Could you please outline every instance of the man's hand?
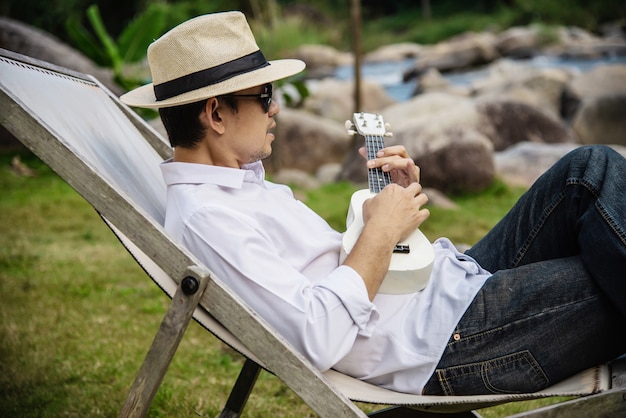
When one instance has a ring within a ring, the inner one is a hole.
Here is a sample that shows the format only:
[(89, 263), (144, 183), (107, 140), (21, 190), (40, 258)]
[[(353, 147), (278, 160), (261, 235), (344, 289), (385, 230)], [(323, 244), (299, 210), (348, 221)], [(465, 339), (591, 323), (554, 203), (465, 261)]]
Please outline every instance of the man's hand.
[(404, 188), (395, 184), (390, 184), (374, 197), (365, 201), (363, 207), (363, 218), (366, 225), (371, 222), (381, 231), (392, 236), (392, 246), (401, 241), (409, 235), (417, 228), (428, 218), (430, 214), (429, 210), (423, 207), (428, 201), (427, 197), (422, 191), (422, 186), (418, 183), (414, 182)]
[[(419, 183), (420, 177), (420, 173), (419, 168), (409, 156), (404, 146), (400, 145), (395, 145), (383, 149), (379, 151), (375, 159), (367, 161), (367, 168), (376, 168), (380, 167), (384, 172), (389, 172), (393, 182), (403, 187), (407, 187), (412, 183)], [(363, 157), (367, 159), (366, 149), (363, 147), (358, 150)]]

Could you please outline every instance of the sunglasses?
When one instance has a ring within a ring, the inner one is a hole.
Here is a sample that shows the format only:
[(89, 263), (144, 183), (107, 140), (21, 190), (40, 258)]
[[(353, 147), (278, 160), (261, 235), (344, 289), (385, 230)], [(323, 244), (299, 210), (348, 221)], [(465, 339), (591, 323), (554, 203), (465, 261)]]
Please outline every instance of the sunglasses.
[(263, 93), (259, 94), (229, 94), (221, 95), (221, 97), (252, 98), (258, 100), (264, 112), (264, 113), (268, 113), (271, 105), (273, 92), (273, 87), (271, 83), (269, 83), (264, 85), (264, 89)]

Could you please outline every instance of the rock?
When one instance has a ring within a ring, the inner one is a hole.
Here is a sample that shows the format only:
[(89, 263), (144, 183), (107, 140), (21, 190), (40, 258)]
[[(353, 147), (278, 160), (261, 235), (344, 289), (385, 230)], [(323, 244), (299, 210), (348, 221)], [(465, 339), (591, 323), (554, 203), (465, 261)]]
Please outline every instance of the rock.
[(418, 57), (415, 63), (416, 71), (422, 72), (429, 68), (435, 68), (440, 71), (444, 72), (476, 66), (491, 62), (500, 57), (500, 54), (495, 46), (496, 40), (495, 35), (488, 33), (467, 33), (447, 41), (441, 42), (433, 46), (424, 47), (423, 51)]
[(573, 27), (560, 27), (557, 32), (558, 42), (552, 46), (551, 53), (560, 55), (565, 58), (584, 59), (590, 59), (599, 58), (603, 56), (613, 56), (626, 55), (626, 41), (623, 37), (619, 38), (612, 37), (608, 38), (600, 38), (581, 28)]
[(363, 59), (366, 62), (376, 62), (395, 61), (399, 61), (410, 58), (416, 58), (422, 52), (423, 48), (420, 44), (407, 42), (405, 43), (399, 43), (382, 46), (364, 55)]
[(17, 155), (12, 158), (10, 166), (11, 171), (18, 176), (23, 177), (36, 177), (36, 172), (25, 164), (21, 159), (19, 155)]
[(496, 47), (502, 56), (505, 56), (515, 58), (526, 58), (534, 56), (538, 52), (539, 46), (537, 31), (535, 27), (512, 27), (500, 33), (496, 36)]
[(423, 188), (423, 192), (428, 196), (428, 205), (450, 210), (454, 210), (458, 209), (458, 205), (450, 199), (443, 193), (437, 189), (429, 188)]
[(589, 98), (583, 101), (576, 114), (573, 121), (573, 128), (581, 142), (584, 144), (614, 144), (626, 146), (626, 93)]
[(469, 96), (471, 92), (469, 88), (460, 86), (456, 86), (454, 85), (444, 78), (438, 70), (434, 68), (430, 68), (418, 77), (416, 89), (414, 95), (436, 92), (441, 92), (465, 97)]
[(277, 117), (276, 140), (273, 144), (273, 153), (265, 162), (266, 169), (270, 172), (276, 172), (286, 169), (295, 168), (313, 175), (322, 165), (334, 162), (340, 162), (344, 160), (348, 151), (351, 140), (347, 133), (343, 124), (335, 121), (298, 110), (283, 108)]
[(62, 42), (51, 34), (17, 21), (0, 16), (0, 47), (40, 60), (44, 61), (76, 71), (94, 76), (116, 95), (120, 95), (125, 91), (115, 83), (112, 71), (99, 67), (81, 53)]
[[(581, 146), (580, 144), (569, 143), (557, 144), (547, 144), (527, 142), (521, 142), (503, 151), (494, 153), (494, 158), (497, 175), (506, 183), (513, 186), (530, 187), (537, 179), (563, 156), (574, 149)], [(626, 147), (618, 145), (609, 145), (622, 155), (626, 157)]]
[(352, 53), (342, 52), (328, 45), (307, 44), (301, 46), (296, 49), (292, 57), (304, 61), (307, 66), (307, 70), (310, 78), (319, 78), (325, 76), (332, 75), (336, 67), (344, 65), (351, 65), (354, 61)]
[(320, 183), (323, 184), (332, 183), (336, 181), (337, 177), (341, 170), (341, 163), (326, 163), (319, 167), (316, 172), (315, 176)]
[(538, 107), (551, 113), (556, 118), (560, 118), (561, 110), (561, 99), (566, 85), (572, 76), (571, 72), (565, 69), (540, 69), (520, 80), (520, 85), (534, 94), (539, 100), (533, 104)]
[(497, 176), (501, 178), (505, 183), (515, 186), (530, 187), (538, 177), (548, 169), (563, 156), (580, 145), (572, 143), (550, 144), (531, 142), (520, 142), (510, 147), (505, 150), (494, 153), (494, 160)]
[[(348, 119), (351, 119), (354, 112), (354, 83), (351, 81), (345, 81), (327, 78), (309, 86), (310, 94), (305, 100), (303, 105), (303, 109), (314, 114), (343, 123)], [(395, 102), (380, 84), (367, 80), (363, 80), (361, 90), (363, 102), (360, 111), (378, 113), (382, 110)]]
[(421, 169), (421, 182), (424, 187), (434, 188), (447, 193), (470, 192), (479, 192), (492, 184), (495, 174), (495, 169), (493, 159), (493, 149), (489, 140), (477, 131), (466, 129), (450, 129), (442, 133), (448, 141), (444, 144), (440, 143), (439, 147), (426, 152), (415, 158), (416, 163)]
[(502, 59), (495, 62), (488, 67), (486, 77), (473, 82), (470, 86), (474, 97), (487, 97), (494, 99), (498, 98), (507, 100), (520, 101), (531, 105), (551, 114), (555, 118), (560, 118), (561, 110), (561, 102), (564, 89), (573, 76), (572, 72), (566, 69), (552, 68), (533, 68), (508, 59)]
[(407, 125), (420, 125), (425, 129), (434, 129), (458, 126), (476, 126), (478, 114), (475, 109), (474, 101), (470, 98), (460, 97), (444, 92), (433, 92), (414, 97), (410, 100), (386, 107), (382, 113), (386, 122), (390, 124), (392, 134), (397, 135)]
[(310, 174), (302, 170), (294, 169), (286, 168), (288, 169), (282, 169), (277, 172), (273, 174), (273, 181), (280, 184), (285, 184), (290, 186), (294, 186), (305, 189), (312, 189), (316, 188), (320, 186), (320, 182), (316, 178)]
[(570, 129), (562, 122), (547, 115), (536, 108), (521, 102), (483, 99), (477, 102), (477, 110), (486, 122), (477, 129), (490, 138), (496, 151), (500, 151), (520, 142), (562, 143), (567, 142), (575, 142), (575, 138)]
[(602, 65), (572, 78), (565, 88), (563, 94), (563, 103), (562, 114), (565, 120), (571, 120), (575, 115), (582, 101), (586, 99), (593, 99), (597, 97), (626, 94), (626, 64), (615, 64), (611, 65)]

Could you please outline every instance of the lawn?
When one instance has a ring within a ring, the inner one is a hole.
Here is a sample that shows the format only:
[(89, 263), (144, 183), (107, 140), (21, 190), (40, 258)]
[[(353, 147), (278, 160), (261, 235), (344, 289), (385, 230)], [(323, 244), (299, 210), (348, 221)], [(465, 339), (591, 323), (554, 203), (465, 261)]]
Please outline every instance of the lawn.
[[(91, 207), (44, 164), (27, 152), (0, 154), (0, 331), (0, 417), (116, 417), (170, 301), (137, 265)], [(244, 360), (193, 322), (181, 344), (150, 409), (149, 417), (214, 417), (219, 413)], [(422, 228), (431, 239), (441, 235), (471, 244), (503, 215), (523, 191), (498, 184), (481, 195), (454, 198), (460, 208), (455, 211), (432, 208), (431, 220)], [(248, 417), (314, 417), (314, 413), (275, 376), (263, 371), (244, 414)], [(336, 184), (301, 193), (305, 200), (334, 225), (341, 227), (352, 185)], [(536, 406), (538, 402), (523, 402), (479, 411), (484, 417), (500, 417)], [(16, 154), (33, 172), (32, 176), (17, 175), (11, 168), (11, 160)], [(373, 410), (369, 405), (362, 405), (365, 410)]]

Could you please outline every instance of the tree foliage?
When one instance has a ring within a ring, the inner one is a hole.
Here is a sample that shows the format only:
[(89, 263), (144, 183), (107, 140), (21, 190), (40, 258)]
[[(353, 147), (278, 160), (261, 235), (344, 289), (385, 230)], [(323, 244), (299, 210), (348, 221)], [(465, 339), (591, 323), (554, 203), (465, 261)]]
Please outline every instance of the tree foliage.
[[(462, 2), (455, 0), (429, 0), (433, 20), (442, 19), (458, 14), (474, 13), (487, 15), (503, 8), (514, 9), (520, 13), (521, 24), (537, 21), (579, 26), (594, 30), (600, 24), (607, 21), (626, 20), (626, 2), (611, 0), (596, 0), (592, 2), (585, 0), (466, 0)], [(274, 0), (270, 1), (248, 0), (189, 0), (175, 1), (153, 0), (108, 0), (96, 1), (103, 24), (111, 36), (115, 38), (121, 34), (129, 24), (146, 10), (152, 7), (168, 7), (171, 12), (167, 26), (195, 15), (223, 10), (240, 10), (251, 16), (267, 8), (268, 4), (275, 4), (282, 9), (302, 5), (319, 10), (335, 20), (346, 20), (349, 16), (349, 0)], [(66, 21), (69, 19), (87, 26), (87, 17), (85, 11), (93, 4), (95, 0), (56, 0), (52, 1), (32, 0), (4, 0), (0, 5), (0, 15), (7, 16), (43, 29), (66, 41), (70, 38), (66, 30)], [(423, 1), (407, 0), (382, 1), (377, 0), (361, 0), (364, 20), (375, 20), (381, 18), (396, 17), (401, 20), (404, 15), (417, 15), (421, 13)]]

